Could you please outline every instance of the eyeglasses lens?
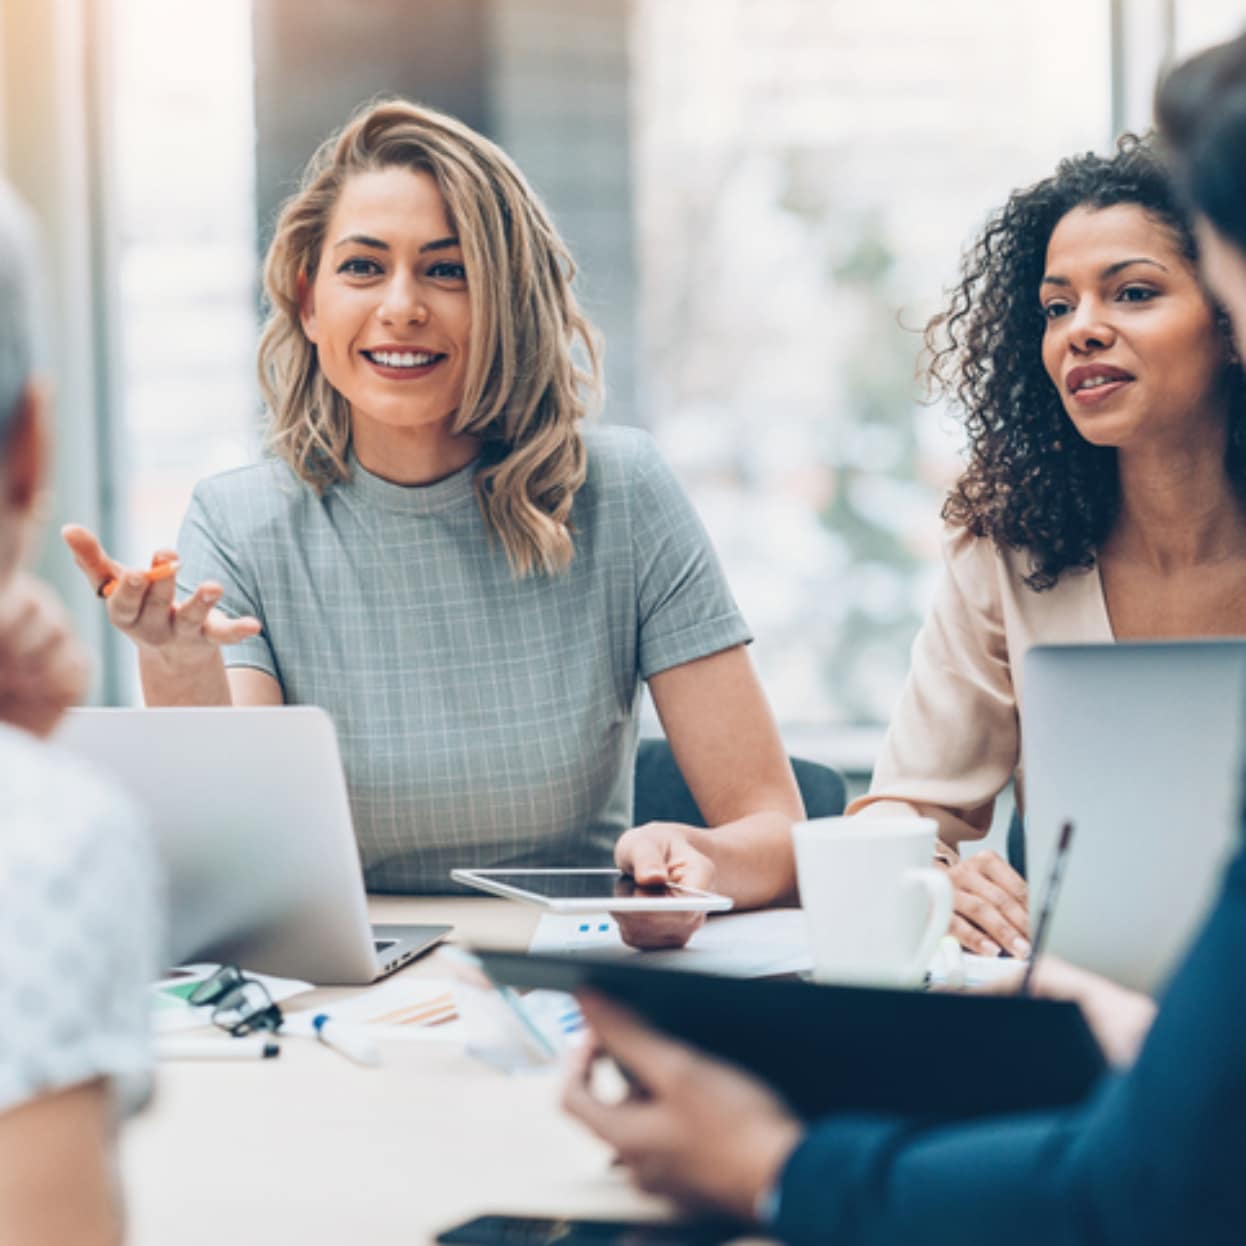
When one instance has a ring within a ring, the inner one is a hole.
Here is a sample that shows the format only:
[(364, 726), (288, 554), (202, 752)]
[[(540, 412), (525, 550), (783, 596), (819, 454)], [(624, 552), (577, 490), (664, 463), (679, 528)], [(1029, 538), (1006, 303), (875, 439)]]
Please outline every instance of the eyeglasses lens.
[(234, 965), (222, 965), (216, 972), (200, 983), (188, 997), (188, 1003), (194, 1006), (203, 1006), (217, 1003), (243, 983), (244, 979), (240, 969)]
[(247, 980), (219, 1000), (212, 1018), (214, 1023), (236, 1035), (241, 1035), (260, 1030), (275, 1030), (280, 1026), (282, 1019), (280, 1008), (271, 998), (263, 985), (253, 980)]

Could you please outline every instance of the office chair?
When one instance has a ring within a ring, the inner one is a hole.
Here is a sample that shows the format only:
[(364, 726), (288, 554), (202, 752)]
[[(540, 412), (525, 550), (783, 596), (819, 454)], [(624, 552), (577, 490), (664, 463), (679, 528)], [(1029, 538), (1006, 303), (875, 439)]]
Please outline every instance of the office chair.
[[(633, 824), (639, 826), (651, 821), (670, 821), (700, 827), (706, 824), (676, 763), (669, 744), (664, 738), (648, 738), (639, 740), (635, 766)], [(826, 765), (793, 757), (791, 762), (808, 818), (842, 815), (846, 800), (844, 781), (836, 770)]]
[(1026, 878), (1026, 843), (1024, 823), (1020, 813), (1014, 810), (1007, 834), (1007, 858), (1009, 863), (1022, 878)]

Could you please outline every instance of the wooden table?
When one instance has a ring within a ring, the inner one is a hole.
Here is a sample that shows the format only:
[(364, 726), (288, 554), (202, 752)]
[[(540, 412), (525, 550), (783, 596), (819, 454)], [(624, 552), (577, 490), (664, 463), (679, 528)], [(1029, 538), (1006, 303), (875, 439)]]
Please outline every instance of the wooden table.
[[(448, 1043), (387, 1042), (379, 1070), (360, 1067), (310, 1039), (289, 1038), (275, 1062), (167, 1062), (160, 1067), (155, 1101), (124, 1133), (122, 1160), (132, 1246), (217, 1246), (424, 1243), (455, 1222), (488, 1211), (565, 1215), (664, 1218), (667, 1205), (636, 1193), (610, 1164), (608, 1150), (559, 1111), (560, 1075), (555, 1069), (507, 1076)], [(372, 897), (369, 909), (376, 922), (450, 923), (460, 944), (526, 947), (538, 911), (509, 901), (489, 899)], [(343, 989), (325, 990), (292, 999), (290, 1008), (299, 1009), (342, 997)], [(435, 953), (401, 972), (437, 976)]]

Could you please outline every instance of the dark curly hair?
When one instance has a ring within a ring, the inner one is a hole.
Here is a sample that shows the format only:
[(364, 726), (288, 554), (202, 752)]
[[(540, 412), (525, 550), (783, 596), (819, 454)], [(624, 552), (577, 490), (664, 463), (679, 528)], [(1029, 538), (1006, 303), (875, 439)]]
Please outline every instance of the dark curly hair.
[[(948, 307), (930, 321), (925, 331), (932, 393), (951, 399), (964, 413), (970, 462), (946, 500), (942, 517), (1003, 548), (1026, 549), (1031, 559), (1025, 582), (1034, 590), (1050, 589), (1066, 569), (1090, 570), (1119, 513), (1117, 450), (1086, 442), (1072, 424), (1042, 362), (1043, 325), (1038, 298), (1049, 239), (1058, 222), (1072, 209), (1134, 204), (1171, 230), (1190, 264), (1197, 262), (1196, 244), (1182, 200), (1158, 151), (1145, 138), (1123, 137), (1112, 157), (1085, 153), (1062, 161), (1053, 176), (1013, 193), (968, 250)], [(1235, 359), (1227, 317), (1217, 314), (1226, 345), (1226, 376), (1232, 414), (1226, 468), (1241, 496), (1246, 497), (1246, 379)]]

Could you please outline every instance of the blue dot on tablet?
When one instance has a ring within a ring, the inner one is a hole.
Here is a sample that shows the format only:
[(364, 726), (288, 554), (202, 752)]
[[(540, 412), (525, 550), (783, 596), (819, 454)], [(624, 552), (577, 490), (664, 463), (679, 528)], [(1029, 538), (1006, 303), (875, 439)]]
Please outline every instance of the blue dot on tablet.
[(606, 923), (599, 924), (598, 930), (603, 933), (608, 932), (610, 926)]
[(581, 933), (586, 933), (590, 931), (590, 927), (587, 923), (580, 925), (579, 929)]

